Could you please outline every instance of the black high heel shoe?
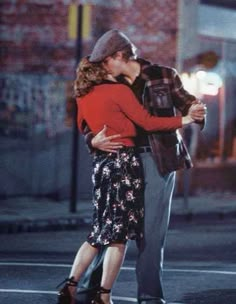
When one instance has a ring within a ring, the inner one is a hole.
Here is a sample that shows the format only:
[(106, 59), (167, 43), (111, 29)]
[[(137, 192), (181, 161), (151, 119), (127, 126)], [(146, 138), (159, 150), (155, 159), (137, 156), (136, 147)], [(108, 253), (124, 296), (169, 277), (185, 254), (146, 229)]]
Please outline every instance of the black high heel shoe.
[(106, 289), (102, 287), (100, 287), (100, 288), (97, 292), (94, 299), (92, 300), (91, 304), (104, 304), (103, 300), (101, 298), (101, 294), (109, 294), (111, 291), (111, 289)]
[(58, 300), (57, 304), (72, 304), (76, 301), (73, 300), (75, 300), (69, 289), (70, 286), (76, 287), (78, 283), (79, 282), (74, 281), (74, 277), (71, 277), (66, 279), (55, 288), (59, 288), (62, 284), (66, 283), (65, 284), (59, 291), (58, 294)]

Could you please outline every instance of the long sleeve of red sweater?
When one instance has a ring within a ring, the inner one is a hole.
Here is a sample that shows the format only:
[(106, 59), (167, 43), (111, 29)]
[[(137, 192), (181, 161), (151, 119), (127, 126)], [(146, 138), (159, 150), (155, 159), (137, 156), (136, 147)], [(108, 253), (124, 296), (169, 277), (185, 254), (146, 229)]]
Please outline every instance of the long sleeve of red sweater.
[(140, 126), (147, 131), (170, 131), (175, 130), (182, 127), (182, 117), (178, 116), (174, 117), (157, 117), (153, 116), (141, 105), (140, 105), (131, 89), (130, 89), (124, 85), (116, 85), (115, 87), (113, 99), (118, 104), (122, 112), (131, 120), (136, 124)]

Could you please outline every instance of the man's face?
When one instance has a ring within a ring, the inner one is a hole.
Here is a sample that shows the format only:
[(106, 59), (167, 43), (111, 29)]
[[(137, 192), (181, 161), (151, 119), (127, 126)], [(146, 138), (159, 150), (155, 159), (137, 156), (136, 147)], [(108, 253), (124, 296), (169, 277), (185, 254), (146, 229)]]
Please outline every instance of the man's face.
[(113, 57), (109, 56), (103, 61), (103, 65), (104, 67), (107, 71), (109, 73), (114, 77), (116, 77), (123, 73), (122, 72), (124, 62), (120, 56)]

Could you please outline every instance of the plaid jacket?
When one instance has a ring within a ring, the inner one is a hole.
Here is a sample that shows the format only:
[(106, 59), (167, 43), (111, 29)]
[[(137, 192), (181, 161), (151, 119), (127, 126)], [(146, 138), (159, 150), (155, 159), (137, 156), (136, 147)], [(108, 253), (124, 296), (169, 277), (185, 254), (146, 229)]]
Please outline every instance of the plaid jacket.
[[(159, 116), (175, 116), (177, 109), (182, 115), (186, 115), (191, 105), (196, 102), (196, 98), (188, 93), (183, 87), (180, 77), (175, 69), (151, 63), (142, 59), (137, 59), (141, 66), (141, 76), (145, 81), (145, 85), (141, 101), (144, 106), (152, 115)], [(178, 130), (171, 132), (162, 132), (160, 131), (148, 134), (148, 138), (155, 161), (160, 174), (164, 176), (168, 173), (178, 170), (185, 167), (188, 168), (192, 167), (192, 162), (190, 156)], [(84, 125), (84, 132), (85, 140), (91, 152), (92, 150), (91, 141), (93, 135), (88, 128)]]
[[(187, 114), (188, 110), (193, 103), (196, 103), (196, 98), (188, 93), (183, 87), (180, 77), (175, 69), (150, 63), (144, 60), (139, 59), (142, 68), (141, 72), (141, 76), (145, 81), (145, 87), (142, 101), (144, 106), (152, 115), (159, 116), (176, 116), (176, 110), (178, 110), (183, 116)], [(148, 135), (149, 142), (151, 147), (153, 156), (157, 165), (160, 174), (164, 176), (165, 174), (184, 168), (188, 168), (192, 167), (192, 162), (190, 156), (178, 130), (171, 132), (161, 132), (159, 131)]]

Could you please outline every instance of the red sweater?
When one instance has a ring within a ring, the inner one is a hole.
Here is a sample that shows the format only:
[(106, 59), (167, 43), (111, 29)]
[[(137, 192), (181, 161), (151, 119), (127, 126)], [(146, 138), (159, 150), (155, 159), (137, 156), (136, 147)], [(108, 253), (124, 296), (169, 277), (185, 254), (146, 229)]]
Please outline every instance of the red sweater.
[(147, 131), (170, 131), (182, 127), (182, 117), (156, 117), (152, 116), (146, 111), (142, 105), (140, 105), (133, 92), (126, 85), (114, 83), (115, 84), (103, 84), (95, 86), (91, 92), (81, 98), (77, 98), (77, 102), (79, 110), (78, 115), (78, 126), (81, 131), (83, 131), (82, 124), (84, 119), (85, 120), (92, 132), (96, 134), (102, 130), (105, 124), (107, 127), (107, 131), (106, 135), (108, 136), (116, 134), (120, 134), (122, 138), (117, 138), (116, 141), (122, 142), (124, 146), (134, 146), (133, 138), (136, 136), (136, 132), (135, 123)]

